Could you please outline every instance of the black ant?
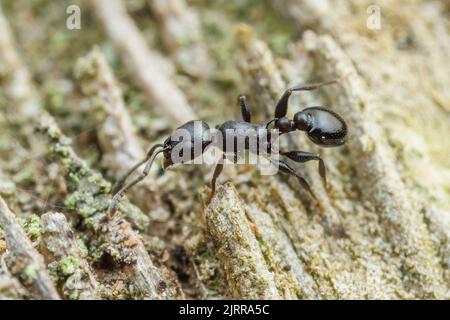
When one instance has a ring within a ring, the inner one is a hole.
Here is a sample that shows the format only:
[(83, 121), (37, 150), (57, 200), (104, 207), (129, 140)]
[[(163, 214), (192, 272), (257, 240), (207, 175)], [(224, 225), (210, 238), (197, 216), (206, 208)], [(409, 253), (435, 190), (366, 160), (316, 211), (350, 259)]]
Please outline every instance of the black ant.
[[(313, 84), (296, 86), (286, 90), (276, 104), (275, 113), (275, 118), (260, 124), (252, 124), (248, 102), (245, 96), (240, 96), (239, 100), (243, 121), (228, 121), (219, 126), (217, 132), (222, 134), (222, 160), (226, 158), (227, 154), (223, 148), (226, 144), (227, 137), (230, 137), (229, 132), (235, 133), (234, 137), (244, 134), (245, 143), (239, 150), (234, 140), (234, 148), (232, 154), (232, 161), (236, 164), (238, 155), (249, 149), (247, 132), (263, 129), (266, 135), (270, 137), (269, 125), (273, 123), (273, 129), (277, 130), (279, 135), (298, 130), (305, 131), (311, 141), (318, 145), (326, 147), (333, 147), (342, 145), (346, 142), (347, 128), (345, 121), (336, 113), (320, 106), (306, 108), (295, 114), (292, 120), (286, 117), (289, 98), (294, 91), (314, 90), (324, 85), (335, 83), (336, 80)], [(194, 121), (189, 121), (177, 129), (183, 129), (189, 134), (188, 139), (175, 139), (171, 136), (166, 139), (163, 144), (157, 144), (150, 149), (143, 160), (130, 169), (128, 173), (116, 184), (114, 190), (118, 190), (113, 197), (109, 211), (111, 215), (117, 211), (122, 197), (129, 189), (147, 176), (157, 155), (164, 153), (164, 168), (177, 163), (184, 163), (186, 160), (173, 160), (172, 153), (177, 146), (181, 157), (184, 149), (190, 151), (188, 157), (190, 161), (202, 155), (208, 146), (213, 144), (214, 138), (207, 123), (199, 120), (196, 126)], [(318, 171), (326, 187), (326, 172), (324, 162), (319, 154), (302, 151), (289, 151), (278, 153), (293, 161), (301, 163), (317, 159), (319, 165)], [(302, 177), (285, 161), (266, 157), (269, 161), (283, 172), (295, 176), (299, 182), (310, 194), (314, 199), (318, 200), (312, 191), (307, 181)], [(211, 201), (216, 189), (216, 181), (223, 169), (223, 161), (219, 161), (216, 165), (211, 182), (211, 192), (207, 204)], [(134, 180), (124, 185), (127, 178), (144, 163), (146, 164), (142, 173)], [(264, 150), (269, 157), (272, 151), (271, 143), (267, 141), (267, 150)], [(260, 149), (252, 150), (258, 154), (264, 151)]]

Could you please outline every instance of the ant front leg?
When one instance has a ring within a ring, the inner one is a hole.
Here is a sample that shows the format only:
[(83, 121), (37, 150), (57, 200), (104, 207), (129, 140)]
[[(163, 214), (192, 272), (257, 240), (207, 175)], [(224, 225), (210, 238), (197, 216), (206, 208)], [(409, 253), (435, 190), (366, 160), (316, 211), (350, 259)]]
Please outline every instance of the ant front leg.
[(241, 95), (238, 99), (240, 107), (241, 107), (241, 111), (243, 119), (246, 122), (251, 122), (251, 113), (249, 108), (248, 101), (245, 95)]
[(325, 85), (332, 84), (337, 82), (337, 80), (331, 80), (313, 84), (308, 84), (295, 86), (290, 88), (285, 91), (279, 100), (276, 105), (275, 114), (275, 118), (279, 119), (286, 116), (287, 112), (289, 98), (294, 91), (308, 91), (313, 90)]
[(217, 179), (220, 175), (222, 171), (224, 166), (224, 162), (225, 156), (223, 155), (221, 160), (217, 163), (215, 168), (211, 182), (211, 192), (206, 203), (208, 206), (215, 194), (216, 188), (216, 181)]
[(289, 174), (295, 176), (304, 189), (306, 189), (313, 198), (320, 204), (320, 202), (316, 196), (312, 191), (310, 187), (308, 182), (301, 176), (291, 167), (285, 161), (268, 158), (271, 163), (278, 168), (281, 172)]
[(288, 151), (290, 152), (285, 152), (279, 153), (282, 155), (287, 157), (292, 160), (296, 162), (302, 163), (313, 160), (317, 160), (318, 162), (318, 171), (323, 181), (325, 189), (327, 189), (326, 172), (326, 170), (324, 162), (320, 155), (318, 154), (302, 151)]

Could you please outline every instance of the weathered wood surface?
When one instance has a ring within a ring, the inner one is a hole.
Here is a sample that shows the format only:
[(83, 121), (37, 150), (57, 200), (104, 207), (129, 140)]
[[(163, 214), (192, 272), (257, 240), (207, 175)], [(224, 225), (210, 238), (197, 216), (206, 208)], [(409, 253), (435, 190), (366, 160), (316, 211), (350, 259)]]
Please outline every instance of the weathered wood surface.
[(0, 198), (0, 223), (5, 232), (6, 244), (9, 251), (1, 258), (5, 260), (6, 268), (20, 281), (22, 285), (27, 287), (32, 293), (34, 298), (48, 300), (58, 300), (59, 296), (50, 278), (50, 276), (42, 257), (33, 247), (31, 242), (18, 223), (14, 214), (10, 210), (2, 198)]
[[(281, 0), (241, 6), (234, 2), (220, 2), (220, 10), (179, 0), (130, 5), (127, 12), (121, 1), (94, 0), (80, 3), (97, 31), (86, 25), (78, 37), (86, 39), (69, 54), (70, 40), (60, 43), (47, 52), (54, 60), (42, 60), (41, 37), (27, 37), (28, 26), (15, 22), (18, 8), (10, 4), (0, 16), (1, 148), (0, 191), (5, 201), (0, 236), (0, 259), (23, 252), (39, 265), (39, 281), (27, 282), (7, 263), (0, 268), (0, 298), (126, 299), (225, 298), (250, 299), (450, 299), (450, 188), (449, 135), (450, 37), (447, 5), (426, 1), (399, 1), (381, 5), (381, 30), (369, 30), (366, 25), (368, 1), (299, 1)], [(106, 217), (111, 185), (143, 155), (148, 146), (162, 141), (173, 127), (197, 114), (213, 125), (240, 116), (234, 100), (238, 93), (248, 93), (254, 121), (261, 121), (273, 116), (274, 106), (282, 91), (293, 84), (339, 78), (339, 82), (316, 91), (292, 95), (289, 116), (306, 106), (324, 105), (343, 115), (349, 127), (349, 141), (343, 148), (321, 149), (309, 142), (300, 132), (282, 140), (280, 148), (320, 152), (326, 162), (329, 190), (324, 190), (314, 162), (296, 166), (321, 201), (318, 205), (294, 180), (282, 175), (262, 177), (256, 168), (245, 166), (224, 169), (216, 195), (209, 206), (205, 206), (212, 167), (192, 165), (163, 171), (158, 162), (147, 180), (132, 190), (114, 220)], [(52, 25), (32, 7), (19, 8), (52, 34)], [(158, 51), (165, 52), (173, 64), (170, 69)], [(242, 11), (248, 13), (249, 24), (240, 24)], [(45, 3), (46, 8), (62, 8), (63, 4)], [(180, 25), (191, 31), (184, 40)], [(129, 86), (134, 80), (140, 89)], [(64, 17), (54, 18), (62, 24)]]

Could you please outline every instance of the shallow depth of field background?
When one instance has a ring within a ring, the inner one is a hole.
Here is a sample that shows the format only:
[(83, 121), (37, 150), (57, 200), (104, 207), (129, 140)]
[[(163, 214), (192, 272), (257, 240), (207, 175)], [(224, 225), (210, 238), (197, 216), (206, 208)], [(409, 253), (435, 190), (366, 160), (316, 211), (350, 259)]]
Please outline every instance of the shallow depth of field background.
[[(0, 268), (0, 297), (85, 299), (198, 298), (362, 299), (449, 298), (450, 230), (450, 44), (449, 5), (439, 1), (313, 1), (275, 0), (271, 1), (141, 0), (124, 1), (127, 11), (121, 10), (120, 1), (18, 1), (6, 0), (1, 3), (0, 38), (0, 195), (16, 217), (15, 223), (31, 242), (22, 260), (13, 254), (19, 247), (8, 245), (8, 224), (0, 228), (0, 257), (5, 258), (7, 268)], [(218, 183), (222, 186), (210, 207), (205, 205), (213, 166), (183, 165), (164, 171), (159, 159), (144, 183), (135, 187), (124, 202), (119, 219), (125, 226), (109, 225), (102, 220), (109, 202), (111, 185), (154, 144), (162, 142), (176, 126), (194, 117), (208, 122), (211, 128), (225, 121), (241, 118), (236, 99), (239, 94), (248, 94), (254, 123), (271, 118), (278, 97), (290, 85), (341, 78), (342, 83), (311, 92), (292, 95), (290, 115), (306, 106), (323, 105), (342, 114), (349, 124), (349, 143), (338, 149), (321, 149), (309, 142), (302, 133), (294, 133), (282, 141), (282, 147), (321, 153), (327, 166), (330, 191), (323, 190), (315, 162), (294, 165), (310, 182), (323, 204), (318, 207), (293, 179), (283, 176), (264, 177), (253, 166), (227, 166)], [(66, 9), (73, 4), (81, 9), (81, 29), (68, 30)], [(72, 241), (67, 239), (49, 231), (54, 218), (73, 231)], [(369, 28), (368, 21), (374, 17), (370, 5), (380, 10), (381, 28)], [(50, 288), (41, 292), (39, 280)]]

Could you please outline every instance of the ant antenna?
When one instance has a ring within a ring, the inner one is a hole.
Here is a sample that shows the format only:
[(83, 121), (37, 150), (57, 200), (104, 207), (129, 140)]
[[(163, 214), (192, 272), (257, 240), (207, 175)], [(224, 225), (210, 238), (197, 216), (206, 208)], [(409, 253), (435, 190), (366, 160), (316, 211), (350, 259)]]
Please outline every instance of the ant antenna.
[(158, 144), (154, 146), (147, 152), (147, 153), (144, 159), (142, 160), (131, 168), (129, 170), (120, 180), (116, 182), (112, 189), (113, 195), (117, 193), (117, 191), (121, 189), (123, 186), (127, 178), (137, 169), (143, 164), (149, 160), (156, 149), (163, 146), (162, 144)]
[[(117, 182), (112, 191), (118, 190), (114, 195), (108, 211), (110, 216), (113, 216), (119, 207), (120, 201), (124, 194), (132, 187), (136, 184), (144, 179), (148, 174), (155, 159), (157, 155), (163, 152), (163, 144), (157, 144), (150, 149), (147, 153), (146, 157), (141, 161), (132, 167), (124, 176), (124, 177)], [(134, 180), (133, 180), (124, 186), (127, 179), (130, 175), (144, 163), (147, 163), (142, 173)]]

